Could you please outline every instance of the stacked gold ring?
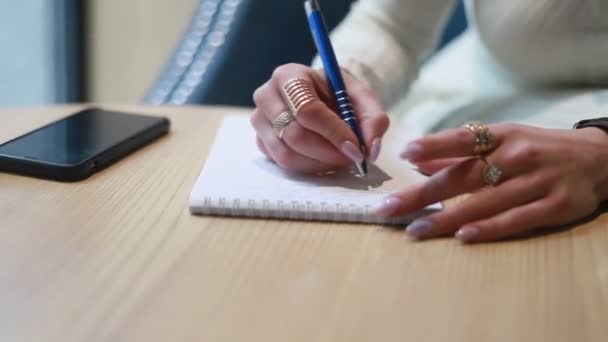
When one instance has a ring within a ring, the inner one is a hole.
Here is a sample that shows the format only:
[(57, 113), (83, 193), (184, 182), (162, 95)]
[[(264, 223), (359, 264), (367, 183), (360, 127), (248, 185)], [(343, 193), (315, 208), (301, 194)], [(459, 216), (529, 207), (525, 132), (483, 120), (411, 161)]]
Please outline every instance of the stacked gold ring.
[(299, 78), (289, 79), (282, 87), (282, 92), (283, 96), (287, 103), (290, 110), (293, 115), (297, 115), (298, 111), (305, 105), (318, 99), (318, 97), (311, 83), (305, 79)]
[(463, 127), (467, 129), (473, 133), (475, 140), (475, 145), (474, 149), (473, 154), (477, 155), (481, 155), (486, 153), (490, 151), (494, 148), (494, 138), (488, 127), (482, 123), (478, 121), (472, 121), (464, 124)]

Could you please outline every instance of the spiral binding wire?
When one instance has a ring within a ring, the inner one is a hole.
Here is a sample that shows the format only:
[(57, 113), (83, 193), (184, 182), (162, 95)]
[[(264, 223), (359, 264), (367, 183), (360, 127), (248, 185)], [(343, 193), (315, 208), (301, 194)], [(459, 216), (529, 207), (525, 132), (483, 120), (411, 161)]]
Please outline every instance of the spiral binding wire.
[(317, 204), (310, 202), (291, 201), (287, 202), (283, 201), (272, 202), (268, 200), (256, 201), (257, 200), (235, 198), (231, 199), (225, 198), (217, 198), (205, 197), (201, 206), (197, 208), (195, 213), (199, 214), (225, 216), (236, 216), (260, 218), (288, 219), (293, 220), (322, 221), (331, 221), (388, 224), (403, 224), (411, 221), (413, 217), (385, 218), (380, 217), (372, 214), (372, 210), (370, 206), (365, 206), (345, 205), (341, 203), (328, 203), (322, 202)]

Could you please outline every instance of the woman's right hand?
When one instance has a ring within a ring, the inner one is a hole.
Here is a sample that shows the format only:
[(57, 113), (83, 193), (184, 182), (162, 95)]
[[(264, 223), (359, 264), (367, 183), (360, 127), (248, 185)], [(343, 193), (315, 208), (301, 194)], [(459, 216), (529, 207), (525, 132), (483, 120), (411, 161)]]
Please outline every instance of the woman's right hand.
[[(358, 140), (353, 132), (337, 113), (335, 101), (322, 70), (316, 70), (304, 65), (296, 64), (287, 64), (277, 68), (270, 79), (256, 90), (253, 96), (256, 108), (251, 117), (251, 123), (256, 130), (258, 147), (267, 157), (286, 170), (295, 172), (310, 173), (326, 172), (349, 166), (366, 158), (374, 162), (381, 149), (381, 140), (389, 125), (389, 119), (374, 93), (362, 82), (347, 72), (343, 72), (343, 77), (363, 134), (369, 156), (363, 156), (359, 149)], [(318, 98), (303, 105), (294, 115), (296, 120), (285, 127), (280, 138), (274, 130), (272, 124), (273, 120), (281, 113), (289, 110), (281, 89), (290, 80), (296, 78), (306, 80), (315, 90)]]

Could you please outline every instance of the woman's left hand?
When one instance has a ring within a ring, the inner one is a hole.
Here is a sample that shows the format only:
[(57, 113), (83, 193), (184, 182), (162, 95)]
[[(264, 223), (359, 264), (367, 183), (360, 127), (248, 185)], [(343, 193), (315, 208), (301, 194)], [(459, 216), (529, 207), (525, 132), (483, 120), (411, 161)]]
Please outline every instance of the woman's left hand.
[[(547, 129), (507, 123), (487, 126), (494, 137), (494, 149), (480, 158), (473, 154), (475, 146), (475, 136), (468, 128), (451, 129), (421, 138), (408, 144), (402, 155), (430, 176), (427, 180), (388, 197), (376, 212), (383, 216), (400, 216), (422, 209), (428, 205), (449, 199), (462, 194), (473, 193), (466, 200), (413, 222), (406, 229), (413, 238), (424, 239), (452, 235), (464, 242), (474, 242), (494, 240), (523, 234), (537, 228), (567, 224), (592, 213), (602, 201), (608, 198), (608, 134), (597, 128), (588, 128), (577, 130), (565, 130)], [(490, 165), (496, 166), (502, 173), (498, 182), (488, 187), (485, 175)]]

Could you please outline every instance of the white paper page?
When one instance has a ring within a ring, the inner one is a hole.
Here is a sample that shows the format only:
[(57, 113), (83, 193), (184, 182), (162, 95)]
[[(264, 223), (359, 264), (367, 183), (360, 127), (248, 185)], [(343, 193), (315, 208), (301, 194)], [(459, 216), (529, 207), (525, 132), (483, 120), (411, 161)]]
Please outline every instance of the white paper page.
[(288, 210), (304, 203), (309, 205), (312, 211), (321, 209), (331, 211), (335, 208), (350, 208), (354, 211), (364, 211), (366, 215), (389, 194), (425, 178), (412, 169), (411, 165), (399, 159), (398, 155), (406, 140), (405, 135), (390, 131), (385, 138), (383, 151), (376, 165), (369, 164), (369, 173), (367, 177), (358, 177), (354, 171), (346, 171), (322, 176), (294, 174), (286, 172), (270, 161), (256, 147), (254, 129), (250, 126), (248, 117), (240, 116), (231, 116), (224, 120), (204, 168), (191, 193), (190, 204), (192, 213), (205, 213), (205, 206), (209, 206), (209, 200), (222, 201), (222, 206), (230, 206), (235, 200), (239, 200), (239, 207), (249, 206), (266, 201), (269, 207), (280, 202), (282, 210)]

